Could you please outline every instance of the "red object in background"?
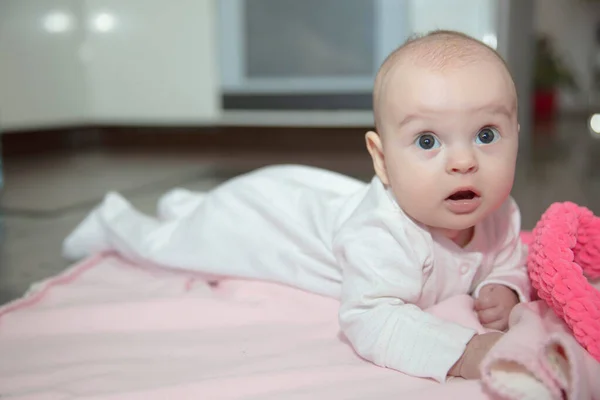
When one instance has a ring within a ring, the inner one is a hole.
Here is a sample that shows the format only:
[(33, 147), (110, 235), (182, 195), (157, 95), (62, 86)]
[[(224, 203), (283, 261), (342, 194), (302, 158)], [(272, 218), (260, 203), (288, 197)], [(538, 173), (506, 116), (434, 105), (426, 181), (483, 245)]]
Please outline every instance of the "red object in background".
[(552, 120), (556, 112), (556, 90), (536, 90), (534, 96), (534, 116), (537, 121)]

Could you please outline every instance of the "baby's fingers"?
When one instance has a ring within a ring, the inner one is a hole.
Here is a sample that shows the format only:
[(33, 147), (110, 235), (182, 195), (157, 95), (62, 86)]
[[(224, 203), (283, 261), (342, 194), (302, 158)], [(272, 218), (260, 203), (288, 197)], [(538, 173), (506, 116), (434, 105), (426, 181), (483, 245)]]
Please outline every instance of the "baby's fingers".
[(496, 306), (496, 304), (492, 296), (484, 295), (477, 298), (474, 303), (474, 308), (477, 312), (478, 311), (484, 310), (492, 308)]
[(504, 331), (508, 328), (508, 324), (505, 318), (501, 318), (501, 319), (488, 323), (484, 324), (482, 323), (483, 327), (489, 329), (500, 331)]
[(487, 327), (486, 325), (492, 323), (496, 322), (502, 318), (502, 314), (498, 308), (488, 308), (483, 310), (477, 311), (478, 318), (481, 324)]

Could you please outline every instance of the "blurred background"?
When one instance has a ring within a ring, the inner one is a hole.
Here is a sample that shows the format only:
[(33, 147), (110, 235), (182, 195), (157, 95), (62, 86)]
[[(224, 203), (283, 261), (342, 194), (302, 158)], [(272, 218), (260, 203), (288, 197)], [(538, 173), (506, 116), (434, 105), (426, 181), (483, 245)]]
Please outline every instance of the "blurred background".
[(521, 147), (517, 177), (513, 193), (522, 210), (524, 229), (531, 229), (543, 211), (553, 202), (570, 200), (600, 213), (600, 121), (600, 0), (59, 0), (0, 0), (0, 122), (2, 186), (0, 197), (0, 303), (19, 296), (33, 282), (55, 274), (67, 265), (60, 257), (60, 242), (108, 190), (119, 190), (145, 212), (153, 213), (157, 196), (176, 186), (206, 191), (226, 179), (266, 164), (299, 163), (328, 168), (367, 180), (374, 174), (362, 137), (372, 127), (371, 92), (373, 78), (384, 57), (410, 35), (436, 29), (455, 29), (473, 36), (496, 48), (507, 61), (516, 82), (520, 99)]

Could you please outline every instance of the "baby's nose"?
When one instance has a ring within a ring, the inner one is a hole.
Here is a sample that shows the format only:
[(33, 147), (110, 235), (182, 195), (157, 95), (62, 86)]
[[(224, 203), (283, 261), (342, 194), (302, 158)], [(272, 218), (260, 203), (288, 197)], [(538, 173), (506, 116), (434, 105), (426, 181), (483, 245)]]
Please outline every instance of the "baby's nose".
[(447, 170), (449, 173), (460, 174), (467, 174), (476, 172), (478, 169), (478, 164), (476, 158), (472, 152), (465, 151), (457, 154), (449, 160)]
[(452, 168), (452, 172), (457, 173), (465, 173), (463, 174), (471, 173), (475, 172), (477, 169), (476, 165), (461, 165)]

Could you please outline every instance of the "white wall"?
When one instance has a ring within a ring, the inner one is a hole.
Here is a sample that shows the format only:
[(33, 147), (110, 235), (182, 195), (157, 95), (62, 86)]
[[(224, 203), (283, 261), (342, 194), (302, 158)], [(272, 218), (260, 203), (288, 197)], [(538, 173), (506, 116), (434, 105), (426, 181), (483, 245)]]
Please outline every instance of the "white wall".
[(76, 25), (80, 9), (78, 0), (1, 0), (0, 5), (0, 128), (18, 128), (81, 123), (85, 119), (88, 108), (84, 73), (80, 62), (78, 50), (81, 37)]
[(535, 27), (537, 32), (550, 34), (554, 39), (558, 50), (573, 70), (579, 85), (582, 90), (580, 93), (571, 93), (564, 90), (561, 97), (561, 105), (564, 110), (574, 111), (587, 109), (590, 95), (591, 75), (591, 58), (593, 53), (595, 34), (595, 23), (600, 20), (600, 5), (587, 3), (583, 1), (549, 0), (536, 0), (536, 10)]
[(0, 0), (0, 129), (8, 130), (87, 123), (152, 124), (196, 124), (211, 121), (217, 117), (220, 108), (219, 81), (217, 70), (214, 0), (178, 0), (167, 3), (160, 0)]
[[(168, 4), (163, 0), (84, 0), (85, 13), (90, 25), (83, 46), (86, 53), (85, 69), (90, 107), (90, 117), (96, 122), (119, 123), (182, 124), (202, 123), (214, 119), (220, 106), (219, 77), (217, 73), (216, 6), (211, 0), (182, 0), (172, 1)], [(114, 25), (113, 29), (102, 32), (104, 25)]]

